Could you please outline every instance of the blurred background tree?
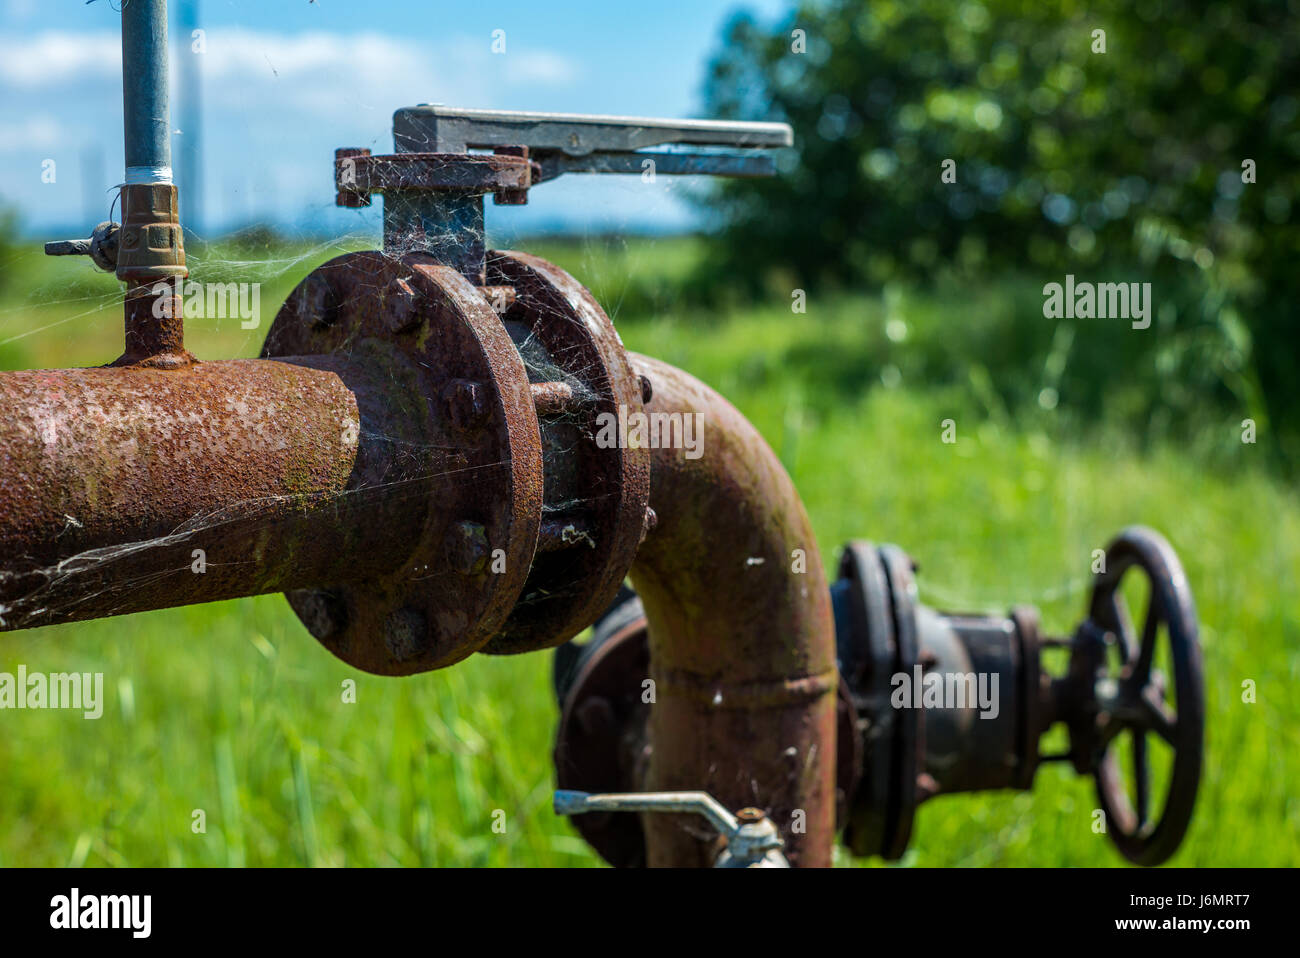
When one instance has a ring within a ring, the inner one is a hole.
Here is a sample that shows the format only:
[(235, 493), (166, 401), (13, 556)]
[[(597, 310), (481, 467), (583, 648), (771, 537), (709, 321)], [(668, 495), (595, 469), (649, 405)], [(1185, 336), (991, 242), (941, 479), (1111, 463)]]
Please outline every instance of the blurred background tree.
[[(836, 0), (801, 5), (790, 17), (766, 27), (744, 13), (731, 19), (709, 71), (706, 95), (708, 113), (732, 118), (784, 120), (795, 129), (795, 144), (776, 179), (721, 184), (706, 200), (721, 224), (704, 273), (787, 296), (792, 286), (823, 291), (908, 283), (966, 285), (1016, 274), (1037, 289), (1072, 272), (1080, 282), (1151, 281), (1155, 308), (1151, 330), (1130, 333), (1113, 320), (1047, 321), (1041, 314), (1041, 296), (1025, 295), (1004, 323), (982, 326), (996, 386), (1010, 405), (1042, 397), (1040, 369), (1053, 361), (1060, 367), (1051, 399), (1089, 417), (1116, 410), (1162, 432), (1196, 430), (1206, 405), (1278, 431), (1281, 458), (1300, 462), (1300, 310), (1296, 306), (1300, 239), (1294, 220), (1300, 173), (1300, 2), (1246, 2), (973, 0)], [(954, 159), (956, 183), (941, 182), (941, 163)], [(1242, 182), (1249, 165), (1256, 182)]]

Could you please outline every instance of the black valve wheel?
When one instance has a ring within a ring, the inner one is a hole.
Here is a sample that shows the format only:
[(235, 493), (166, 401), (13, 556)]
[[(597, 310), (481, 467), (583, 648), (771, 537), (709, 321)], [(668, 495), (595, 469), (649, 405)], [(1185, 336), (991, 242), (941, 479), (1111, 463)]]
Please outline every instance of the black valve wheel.
[[(1083, 624), (1107, 649), (1098, 656), (1093, 687), (1097, 709), (1089, 743), (1099, 800), (1106, 817), (1107, 832), (1124, 856), (1138, 865), (1158, 865), (1170, 857), (1179, 845), (1191, 820), (1202, 767), (1204, 731), (1204, 680), (1196, 613), (1189, 586), (1177, 554), (1160, 534), (1142, 527), (1130, 527), (1119, 534), (1106, 550), (1104, 571), (1097, 575), (1092, 595), (1089, 622)], [(1121, 587), (1127, 571), (1138, 571), (1149, 585), (1149, 599), (1140, 634), (1136, 632)], [(1152, 780), (1150, 748), (1153, 738), (1172, 751), (1162, 811), (1152, 814)], [(1129, 738), (1131, 781), (1126, 782), (1116, 746), (1121, 738)]]

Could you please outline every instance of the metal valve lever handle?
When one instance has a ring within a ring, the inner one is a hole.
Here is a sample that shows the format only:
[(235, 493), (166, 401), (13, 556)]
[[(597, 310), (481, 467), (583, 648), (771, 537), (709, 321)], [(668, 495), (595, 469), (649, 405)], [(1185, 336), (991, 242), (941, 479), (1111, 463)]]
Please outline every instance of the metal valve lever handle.
[(118, 254), (120, 224), (110, 221), (106, 221), (97, 225), (90, 238), (47, 242), (44, 247), (45, 254), (54, 256), (73, 255), (88, 255), (99, 269), (112, 272), (116, 269)]
[[(794, 142), (790, 125), (779, 123), (691, 120), (563, 113), (494, 111), (425, 106), (402, 111), (395, 117), (395, 131), (400, 138), (404, 127), (410, 131), (411, 149), (450, 152), (523, 146), (541, 169), (535, 183), (548, 181), (566, 173), (644, 173), (648, 170), (667, 175), (711, 175), (735, 177), (773, 176), (776, 168), (770, 156), (720, 152), (714, 148), (747, 151), (787, 147)], [(714, 151), (645, 152), (648, 148), (668, 146), (708, 147)]]
[(557, 151), (574, 157), (600, 153), (627, 153), (657, 146), (683, 145), (747, 149), (767, 149), (791, 146), (793, 140), (791, 127), (785, 123), (670, 119), (607, 115), (463, 109), (428, 104), (396, 111), (394, 118), (395, 137), (414, 141), (403, 145), (409, 152), (452, 152), (522, 145), (536, 152)]
[[(788, 124), (456, 109), (428, 104), (396, 110), (393, 122), (395, 154), (373, 156), (366, 148), (346, 147), (335, 151), (336, 205), (352, 209), (371, 205), (371, 194), (383, 194), (385, 251), (398, 255), (418, 251), (458, 271), (477, 286), (485, 285), (485, 263), (483, 195), (492, 194), (497, 205), (526, 205), (531, 187), (569, 172), (712, 175), (749, 177), (770, 176), (777, 170), (771, 157), (753, 151), (790, 146), (794, 135)], [(693, 148), (668, 152), (647, 148), (671, 146)]]
[[(336, 150), (337, 205), (354, 207), (368, 205), (370, 193), (437, 191), (495, 194), (498, 203), (515, 205), (525, 201), (528, 188), (567, 173), (618, 173), (763, 177), (775, 174), (773, 158), (752, 151), (790, 146), (794, 140), (790, 125), (782, 123), (690, 120), (578, 114), (460, 109), (428, 105), (398, 110), (393, 117), (397, 155), (373, 156), (362, 147)], [(668, 146), (705, 147), (701, 149), (647, 152), (647, 148)], [(493, 149), (496, 156), (469, 154), (469, 150)]]
[(554, 795), (554, 810), (558, 815), (575, 815), (590, 812), (658, 812), (698, 814), (707, 819), (726, 841), (726, 848), (715, 862), (715, 867), (790, 867), (780, 850), (784, 844), (774, 823), (760, 809), (746, 808), (733, 815), (708, 793), (701, 791), (592, 794), (579, 791), (557, 790)]

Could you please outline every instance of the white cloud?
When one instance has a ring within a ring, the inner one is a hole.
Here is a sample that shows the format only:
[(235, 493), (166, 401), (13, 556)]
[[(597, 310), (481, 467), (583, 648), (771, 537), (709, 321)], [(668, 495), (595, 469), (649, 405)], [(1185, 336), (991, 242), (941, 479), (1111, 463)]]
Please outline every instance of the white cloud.
[(578, 64), (566, 57), (548, 50), (527, 48), (515, 43), (508, 46), (505, 53), (492, 53), (488, 42), (483, 39), (461, 36), (450, 43), (442, 62), (452, 71), (468, 74), (477, 78), (480, 88), (488, 90), (535, 87), (564, 87), (574, 83), (580, 75)]
[(209, 31), (206, 42), (207, 52), (200, 57), (205, 98), (209, 105), (256, 111), (273, 107), (295, 109), (325, 116), (362, 104), (389, 111), (414, 99), (415, 91), (435, 86), (432, 64), (413, 42), (376, 33), (344, 35), (316, 32), (288, 35), (238, 29)]
[(75, 80), (115, 79), (120, 77), (121, 49), (120, 35), (114, 32), (102, 31), (93, 33), (45, 32), (29, 38), (12, 35), (0, 37), (0, 84), (25, 89), (50, 86)]
[(38, 151), (64, 145), (67, 141), (63, 127), (49, 114), (33, 114), (17, 122), (0, 123), (0, 152)]
[[(318, 31), (288, 34), (234, 28), (209, 30), (205, 38), (206, 53), (191, 53), (185, 38), (173, 38), (173, 57), (199, 56), (205, 85), (220, 101), (225, 93), (235, 93), (235, 99), (254, 90), (286, 98), (292, 104), (323, 112), (341, 101), (384, 100), (386, 107), (403, 106), (435, 96), (442, 102), (488, 103), (501, 88), (537, 86), (561, 87), (574, 83), (580, 71), (570, 59), (551, 51), (531, 48), (494, 56), (487, 45), (462, 36), (443, 40), (438, 44), (372, 32), (345, 35)], [(121, 75), (120, 35), (111, 31), (81, 32), (49, 31), (30, 37), (0, 36), (0, 88), (23, 91), (75, 84), (115, 81)]]
[(513, 85), (530, 85), (537, 84), (553, 86), (564, 86), (573, 82), (578, 76), (578, 71), (574, 63), (566, 58), (548, 51), (527, 51), (522, 53), (509, 53), (504, 55), (507, 81)]
[(287, 35), (239, 29), (209, 31), (203, 65), (205, 76), (220, 81), (242, 76), (276, 77), (286, 80), (310, 75), (322, 79), (347, 79), (344, 71), (356, 71), (364, 76), (377, 73), (422, 69), (422, 61), (414, 44), (406, 40), (374, 33), (344, 35), (318, 32)]
[[(205, 53), (192, 53), (189, 36), (173, 35), (172, 60), (174, 150), (182, 147), (187, 133), (178, 97), (182, 58), (195, 58), (201, 71), (203, 91), (203, 140), (206, 208), (211, 221), (240, 222), (259, 215), (290, 219), (313, 207), (332, 207), (332, 149), (344, 145), (366, 146), (385, 153), (391, 149), (391, 112), (426, 101), (469, 107), (558, 108), (564, 104), (545, 104), (542, 92), (562, 101), (577, 96), (578, 67), (559, 53), (512, 43), (508, 53), (496, 56), (482, 39), (431, 32), (396, 35), (370, 31), (348, 34), (317, 31), (299, 33), (213, 28), (204, 37)], [(16, 190), (10, 198), (30, 223), (67, 223), (83, 218), (80, 153), (97, 151), (105, 160), (105, 183), (114, 182), (122, 136), (120, 38), (115, 31), (53, 31), (24, 35), (12, 30), (0, 36), (0, 181), (26, 182), (45, 156), (59, 160), (59, 186)]]

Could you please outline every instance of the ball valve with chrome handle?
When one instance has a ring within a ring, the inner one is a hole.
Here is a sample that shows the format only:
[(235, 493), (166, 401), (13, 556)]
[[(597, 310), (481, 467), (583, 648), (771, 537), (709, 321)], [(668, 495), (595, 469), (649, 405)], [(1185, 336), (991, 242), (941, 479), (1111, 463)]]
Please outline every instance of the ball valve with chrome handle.
[(720, 868), (789, 868), (789, 863), (781, 852), (784, 843), (775, 824), (759, 809), (750, 807), (739, 810), (734, 816), (707, 792), (647, 792), (627, 794), (591, 794), (577, 791), (557, 790), (553, 802), (556, 814), (572, 816), (593, 812), (683, 813), (702, 816), (712, 825), (724, 843), (713, 865)]

